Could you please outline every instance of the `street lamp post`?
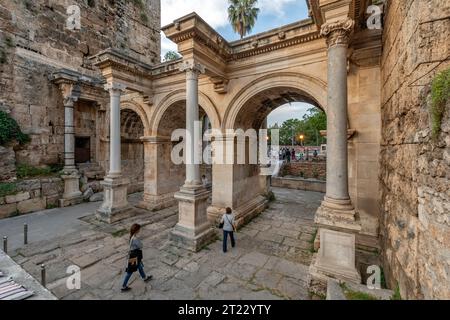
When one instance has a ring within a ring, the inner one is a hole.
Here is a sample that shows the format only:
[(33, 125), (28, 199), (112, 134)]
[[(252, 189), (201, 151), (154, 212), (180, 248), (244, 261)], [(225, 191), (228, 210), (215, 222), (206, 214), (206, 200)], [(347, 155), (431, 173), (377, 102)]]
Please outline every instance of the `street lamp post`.
[(301, 144), (302, 148), (303, 146), (304, 136), (302, 133), (299, 137)]

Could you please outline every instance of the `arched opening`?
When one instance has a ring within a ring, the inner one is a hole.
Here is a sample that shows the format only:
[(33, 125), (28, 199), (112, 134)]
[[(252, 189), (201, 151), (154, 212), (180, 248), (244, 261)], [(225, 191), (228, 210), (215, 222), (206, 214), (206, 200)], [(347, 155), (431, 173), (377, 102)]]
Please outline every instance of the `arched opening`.
[[(171, 141), (172, 134), (178, 129), (186, 129), (186, 100), (182, 98), (162, 107), (153, 122), (153, 135), (145, 146), (146, 150), (146, 163), (144, 199), (142, 206), (151, 209), (167, 207), (176, 203), (173, 195), (184, 185), (186, 177), (186, 167), (184, 163), (177, 163), (172, 158), (172, 153), (177, 154), (175, 149), (182, 141), (182, 137), (175, 141)], [(199, 120), (205, 126), (211, 128), (211, 119), (202, 106), (200, 104), (199, 111)], [(206, 177), (207, 181), (212, 181), (212, 172), (211, 165), (204, 163), (200, 165), (201, 175)], [(178, 154), (181, 158), (184, 156), (182, 150)], [(206, 141), (203, 146), (206, 147)]]
[(144, 147), (141, 138), (144, 134), (144, 124), (139, 115), (134, 111), (130, 109), (121, 109), (121, 146), (122, 168), (122, 175), (130, 179), (131, 183), (128, 188), (128, 192), (131, 193), (138, 192), (143, 190), (144, 176)]
[[(277, 109), (290, 104), (301, 103), (305, 104), (313, 110), (318, 110), (322, 118), (326, 120), (323, 103), (326, 98), (326, 86), (319, 81), (305, 77), (303, 82), (300, 76), (288, 75), (284, 77), (266, 77), (259, 81), (255, 81), (241, 91), (235, 98), (226, 115), (224, 128), (237, 130), (241, 129), (245, 132), (250, 129), (258, 130), (267, 127), (268, 116)], [(219, 172), (228, 179), (227, 194), (213, 195), (213, 208), (219, 208), (225, 206), (231, 206), (238, 214), (238, 223), (245, 223), (265, 208), (269, 194), (269, 187), (271, 180), (267, 173), (260, 164), (247, 162), (243, 164), (236, 163), (231, 166), (221, 166), (214, 172)], [(306, 166), (306, 156), (304, 148), (299, 138), (300, 134), (294, 130), (289, 153), (294, 147), (295, 156), (299, 159), (303, 150), (303, 160)], [(322, 168), (309, 169), (308, 173), (312, 178), (317, 180), (321, 175), (323, 180), (326, 175), (326, 163), (323, 157)], [(308, 162), (319, 158), (320, 146), (310, 146)], [(315, 191), (324, 192), (326, 185), (323, 181)], [(298, 130), (305, 121), (302, 117), (296, 119), (298, 123)], [(316, 141), (323, 142), (319, 130), (313, 134), (318, 134)], [(303, 169), (293, 169), (299, 177)], [(269, 138), (269, 145), (276, 143)], [(309, 144), (311, 140), (303, 140)], [(317, 157), (313, 156), (316, 149)], [(227, 199), (226, 203), (220, 199)], [(215, 212), (211, 208), (210, 213)], [(263, 170), (267, 174), (262, 174)], [(322, 127), (317, 129), (326, 129)]]

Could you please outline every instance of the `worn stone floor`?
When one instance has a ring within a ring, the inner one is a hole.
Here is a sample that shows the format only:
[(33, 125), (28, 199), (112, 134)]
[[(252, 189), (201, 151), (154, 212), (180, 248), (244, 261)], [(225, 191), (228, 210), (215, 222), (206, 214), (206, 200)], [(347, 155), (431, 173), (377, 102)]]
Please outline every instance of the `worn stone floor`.
[[(47, 272), (47, 286), (59, 299), (251, 299), (311, 299), (306, 283), (316, 229), (313, 225), (314, 214), (323, 197), (322, 193), (273, 188), (276, 198), (263, 213), (241, 229), (236, 235), (238, 245), (224, 254), (221, 250), (221, 240), (216, 241), (200, 252), (192, 253), (174, 246), (168, 242), (168, 234), (177, 221), (177, 208), (173, 207), (155, 212), (140, 211), (139, 215), (112, 225), (107, 225), (96, 221), (92, 215), (82, 217), (76, 231), (51, 239), (32, 243), (11, 253), (14, 259), (33, 276), (40, 280), (40, 265), (45, 263)], [(140, 236), (144, 244), (144, 262), (146, 272), (155, 278), (148, 283), (143, 283), (135, 273), (130, 283), (132, 290), (121, 294), (120, 289), (128, 246), (128, 235), (126, 231), (134, 221), (143, 225)], [(66, 286), (67, 268), (72, 265), (81, 267), (81, 290), (68, 290)]]

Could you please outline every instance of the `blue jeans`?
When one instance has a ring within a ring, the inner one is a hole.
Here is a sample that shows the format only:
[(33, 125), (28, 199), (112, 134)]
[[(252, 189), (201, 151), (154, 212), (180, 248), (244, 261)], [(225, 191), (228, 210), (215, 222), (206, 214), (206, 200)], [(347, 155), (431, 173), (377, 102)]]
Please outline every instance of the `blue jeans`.
[(223, 252), (227, 252), (227, 239), (229, 234), (231, 241), (231, 243), (232, 247), (236, 247), (235, 246), (234, 232), (233, 231), (229, 231), (223, 230)]
[[(146, 275), (144, 271), (142, 262), (140, 262), (138, 266), (138, 270), (140, 275), (142, 279), (145, 279), (146, 277)], [(129, 272), (127, 272), (125, 276), (124, 281), (122, 286), (123, 288), (127, 287), (128, 282), (130, 279), (133, 273)]]

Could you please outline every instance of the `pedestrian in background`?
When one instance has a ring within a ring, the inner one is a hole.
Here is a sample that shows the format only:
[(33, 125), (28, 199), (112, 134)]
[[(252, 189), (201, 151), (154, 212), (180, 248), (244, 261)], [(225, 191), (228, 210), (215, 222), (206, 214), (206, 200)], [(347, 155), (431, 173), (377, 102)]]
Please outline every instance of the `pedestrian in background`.
[(235, 245), (235, 243), (234, 232), (236, 231), (235, 218), (231, 208), (227, 207), (225, 213), (222, 217), (220, 225), (223, 229), (223, 252), (226, 253), (227, 251), (227, 243), (228, 237), (229, 235), (231, 241), (231, 245), (234, 249)]

